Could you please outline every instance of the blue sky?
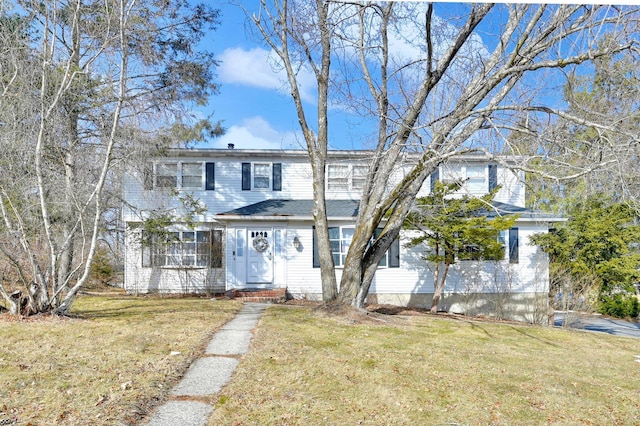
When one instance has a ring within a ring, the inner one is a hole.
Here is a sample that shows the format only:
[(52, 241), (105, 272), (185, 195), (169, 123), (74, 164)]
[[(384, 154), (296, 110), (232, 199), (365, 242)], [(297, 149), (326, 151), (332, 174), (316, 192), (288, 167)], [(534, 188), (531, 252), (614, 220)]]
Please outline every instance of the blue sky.
[[(233, 143), (237, 149), (275, 149), (306, 148), (299, 126), (293, 102), (289, 93), (289, 87), (283, 72), (277, 72), (272, 65), (273, 59), (269, 57), (269, 50), (240, 8), (232, 2), (222, 1), (216, 7), (222, 11), (221, 23), (217, 30), (211, 34), (205, 46), (215, 54), (221, 65), (217, 69), (217, 81), (221, 86), (219, 95), (211, 97), (209, 104), (201, 113), (206, 114), (214, 113), (213, 120), (222, 120), (227, 131), (225, 135), (200, 147), (226, 148), (229, 143)], [(362, 118), (348, 114), (339, 108), (330, 108), (329, 135), (330, 147), (334, 149), (362, 149), (371, 147), (377, 123), (367, 122)], [(303, 91), (303, 96), (308, 113), (315, 113), (315, 80), (312, 75), (301, 72), (298, 79)], [(458, 15), (459, 11), (469, 6), (459, 3), (441, 3), (436, 6), (436, 13)], [(396, 37), (394, 46), (404, 58), (423, 56)], [(247, 0), (245, 4), (257, 7), (258, 1)], [(314, 127), (313, 117), (308, 116), (309, 123)]]
[(228, 143), (234, 143), (236, 148), (249, 149), (265, 149), (300, 148), (302, 143), (294, 107), (290, 97), (286, 92), (282, 76), (275, 72), (269, 62), (268, 51), (255, 35), (250, 34), (249, 25), (240, 7), (223, 3), (217, 6), (222, 12), (221, 24), (216, 31), (212, 33), (208, 41), (207, 49), (213, 51), (217, 58), (221, 63), (217, 70), (217, 81), (221, 86), (220, 93), (212, 97), (204, 113), (214, 113), (213, 120), (223, 120), (223, 125), (227, 130), (226, 134), (206, 145), (216, 148), (226, 148)]
[[(213, 113), (213, 120), (222, 120), (227, 131), (225, 135), (199, 147), (227, 148), (227, 144), (232, 143), (239, 149), (273, 149), (306, 148), (302, 138), (294, 105), (284, 75), (275, 71), (270, 62), (268, 50), (247, 21), (243, 11), (237, 6), (223, 3), (217, 6), (222, 12), (221, 24), (207, 41), (206, 49), (213, 51), (221, 63), (217, 70), (217, 81), (221, 86), (220, 93), (212, 97), (207, 107), (202, 110), (203, 115)], [(358, 125), (362, 119), (337, 111), (332, 111), (333, 118), (330, 123), (331, 147), (337, 149), (361, 149), (364, 136)], [(302, 76), (305, 105), (311, 112), (315, 111), (314, 90), (314, 82), (311, 75)]]
[[(205, 115), (213, 113), (213, 120), (222, 120), (227, 134), (199, 147), (227, 148), (227, 144), (232, 143), (239, 149), (278, 149), (305, 148), (294, 107), (284, 73), (275, 71), (270, 62), (269, 52), (239, 7), (222, 0), (216, 7), (222, 11), (220, 27), (206, 40), (206, 48), (214, 53), (221, 63), (217, 70), (217, 82), (221, 85), (220, 94), (212, 97), (208, 105), (200, 112)], [(360, 149), (370, 147), (371, 136), (376, 124), (366, 123), (362, 119), (335, 108), (330, 111), (330, 147), (336, 149)], [(315, 112), (314, 77), (301, 73), (299, 79), (308, 111)], [(436, 14), (454, 14), (469, 5), (457, 3), (441, 3), (436, 6)], [(495, 26), (497, 21), (487, 24), (483, 23), (478, 31), (495, 35), (496, 28), (482, 28), (483, 25)], [(410, 55), (414, 52), (404, 46), (400, 46), (403, 55)], [(257, 5), (257, 0), (247, 0), (246, 4)], [(498, 14), (494, 19), (501, 20)], [(552, 97), (558, 96), (558, 91)]]

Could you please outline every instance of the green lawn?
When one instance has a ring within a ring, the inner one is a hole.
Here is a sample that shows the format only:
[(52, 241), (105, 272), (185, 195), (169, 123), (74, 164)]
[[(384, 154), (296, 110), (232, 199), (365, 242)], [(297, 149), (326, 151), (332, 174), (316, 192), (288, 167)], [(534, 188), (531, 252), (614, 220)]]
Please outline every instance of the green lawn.
[(201, 354), (215, 330), (233, 316), (240, 306), (237, 302), (190, 298), (129, 297), (81, 296), (74, 306), (73, 313), (79, 317), (72, 319), (33, 318), (23, 322), (15, 322), (5, 315), (0, 317), (0, 420), (14, 421), (18, 425), (108, 425), (131, 424), (147, 413), (149, 408), (162, 400), (195, 358)]
[[(632, 425), (640, 423), (640, 366), (635, 356), (640, 354), (640, 340), (526, 325), (474, 321), (427, 315), (395, 316), (330, 315), (312, 307), (273, 305), (266, 310), (253, 339), (251, 352), (244, 356), (230, 384), (211, 400), (216, 406), (209, 425), (539, 425)], [(188, 366), (201, 353), (217, 328), (233, 316), (240, 306), (239, 302), (188, 298), (82, 296), (74, 307), (75, 319), (41, 319), (31, 322), (16, 322), (0, 316), (0, 420), (14, 420), (17, 425), (132, 425), (165, 399)]]
[(512, 425), (640, 425), (640, 363), (636, 362), (635, 355), (640, 354), (640, 340), (533, 326), (459, 320), (427, 316), (386, 317), (386, 321), (343, 319), (327, 316), (316, 310), (276, 306), (268, 309), (252, 342), (252, 350), (242, 361), (231, 384), (223, 390), (209, 424), (260, 425), (485, 425), (493, 424)]

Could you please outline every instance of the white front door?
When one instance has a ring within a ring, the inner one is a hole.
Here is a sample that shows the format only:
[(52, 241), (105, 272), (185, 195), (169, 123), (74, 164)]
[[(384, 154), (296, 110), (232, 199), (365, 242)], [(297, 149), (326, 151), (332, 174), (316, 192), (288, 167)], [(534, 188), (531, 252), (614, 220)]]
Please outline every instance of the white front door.
[(248, 259), (247, 266), (247, 283), (273, 283), (273, 255), (274, 251), (273, 242), (273, 233), (271, 228), (251, 228), (246, 232), (248, 233), (247, 244)]

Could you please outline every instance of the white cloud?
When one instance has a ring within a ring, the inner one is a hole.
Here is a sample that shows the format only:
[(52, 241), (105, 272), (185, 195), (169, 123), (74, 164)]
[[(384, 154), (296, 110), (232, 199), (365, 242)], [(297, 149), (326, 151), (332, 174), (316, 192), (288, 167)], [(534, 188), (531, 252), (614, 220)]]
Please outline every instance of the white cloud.
[(242, 84), (257, 87), (271, 89), (282, 90), (283, 83), (285, 82), (275, 70), (269, 57), (269, 51), (259, 48), (254, 48), (248, 51), (240, 48), (231, 48), (225, 50), (220, 56), (221, 63), (218, 70), (220, 81), (224, 83), (231, 83)]
[(212, 145), (213, 148), (227, 148), (229, 144), (234, 144), (236, 149), (287, 149), (300, 148), (303, 139), (298, 133), (291, 131), (282, 132), (274, 129), (264, 118), (257, 116), (245, 119), (238, 125), (232, 125), (222, 137), (215, 139)]
[[(225, 50), (220, 56), (221, 63), (218, 69), (219, 80), (223, 83), (229, 83), (245, 85), (265, 89), (273, 89), (287, 96), (291, 92), (286, 74), (278, 57), (268, 50), (260, 48), (245, 50), (241, 48), (231, 48)], [(313, 73), (302, 68), (296, 76), (303, 101), (315, 103), (315, 89), (316, 81)]]

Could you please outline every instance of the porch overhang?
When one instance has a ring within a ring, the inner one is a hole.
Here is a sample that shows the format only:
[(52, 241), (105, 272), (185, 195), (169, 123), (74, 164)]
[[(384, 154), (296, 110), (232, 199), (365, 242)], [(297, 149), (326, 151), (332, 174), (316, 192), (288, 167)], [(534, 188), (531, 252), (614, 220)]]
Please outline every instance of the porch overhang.
[[(223, 222), (238, 221), (313, 221), (312, 213), (314, 204), (313, 200), (301, 200), (273, 199), (259, 202), (225, 212), (216, 215), (216, 220)], [(564, 222), (568, 219), (556, 215), (538, 211), (527, 208), (494, 201), (491, 206), (476, 212), (477, 215), (491, 217), (517, 215), (516, 222), (530, 222), (545, 223)], [(357, 216), (359, 207), (359, 200), (326, 200), (327, 218), (333, 221), (354, 221)]]
[[(240, 208), (217, 214), (216, 219), (220, 221), (244, 221), (248, 220), (255, 221), (313, 221), (313, 200), (292, 200), (276, 199), (274, 200), (267, 200), (245, 206)], [(353, 221), (357, 217), (359, 204), (359, 200), (326, 200), (327, 219), (334, 221)]]

